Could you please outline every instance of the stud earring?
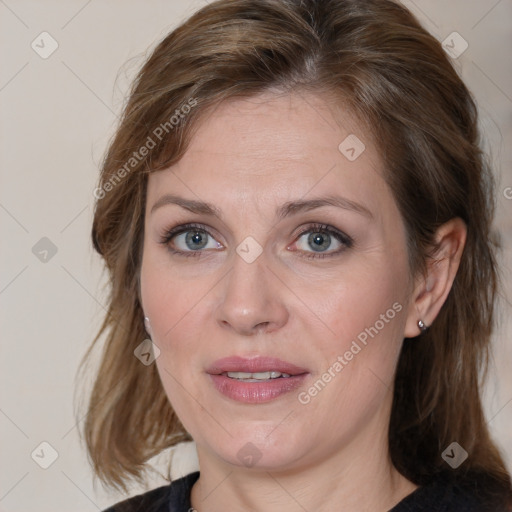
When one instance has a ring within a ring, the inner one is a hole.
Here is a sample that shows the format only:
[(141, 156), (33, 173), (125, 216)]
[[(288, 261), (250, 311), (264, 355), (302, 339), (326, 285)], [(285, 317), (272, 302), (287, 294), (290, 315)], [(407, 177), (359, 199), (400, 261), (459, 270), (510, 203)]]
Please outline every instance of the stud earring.
[(417, 324), (421, 332), (425, 332), (428, 328), (422, 320), (420, 319)]
[(149, 335), (151, 332), (151, 330), (149, 318), (146, 315), (144, 318), (144, 325), (147, 332)]

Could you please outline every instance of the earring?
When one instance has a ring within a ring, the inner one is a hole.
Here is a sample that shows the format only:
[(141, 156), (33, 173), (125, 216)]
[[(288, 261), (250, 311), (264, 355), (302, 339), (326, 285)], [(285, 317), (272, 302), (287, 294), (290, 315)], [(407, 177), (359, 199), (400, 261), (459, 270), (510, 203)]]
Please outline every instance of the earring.
[(151, 330), (149, 318), (146, 315), (144, 318), (144, 325), (147, 332), (149, 335), (151, 332)]
[(422, 320), (420, 319), (417, 324), (421, 332), (425, 332), (428, 328)]

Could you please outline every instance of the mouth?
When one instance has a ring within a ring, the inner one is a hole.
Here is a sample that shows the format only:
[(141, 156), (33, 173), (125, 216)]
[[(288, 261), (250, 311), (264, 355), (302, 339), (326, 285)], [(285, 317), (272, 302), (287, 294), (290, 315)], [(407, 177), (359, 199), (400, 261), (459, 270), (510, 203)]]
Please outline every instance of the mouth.
[(207, 370), (215, 388), (223, 395), (235, 401), (249, 403), (261, 403), (271, 401), (296, 389), (301, 385), (308, 374), (308, 370), (280, 359), (268, 357), (258, 357), (249, 359), (233, 356), (216, 361)]
[(238, 356), (232, 356), (217, 360), (205, 371), (212, 375), (219, 375), (223, 374), (231, 378), (242, 379), (249, 379), (266, 380), (276, 378), (286, 378), (307, 373), (307, 369), (298, 366), (292, 363), (273, 357), (259, 356), (251, 358), (246, 358)]
[(280, 378), (289, 378), (292, 376), (290, 374), (284, 373), (277, 371), (268, 371), (264, 372), (258, 372), (254, 373), (244, 372), (224, 372), (219, 375), (221, 375), (244, 382), (268, 382), (268, 381)]

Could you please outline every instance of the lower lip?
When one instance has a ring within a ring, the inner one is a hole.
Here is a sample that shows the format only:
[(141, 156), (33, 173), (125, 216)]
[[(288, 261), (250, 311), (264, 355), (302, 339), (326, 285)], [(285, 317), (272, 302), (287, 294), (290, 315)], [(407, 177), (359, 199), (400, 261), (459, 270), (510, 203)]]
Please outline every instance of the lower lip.
[(284, 378), (280, 378), (259, 382), (245, 382), (230, 378), (224, 375), (209, 375), (218, 391), (229, 398), (240, 402), (249, 403), (262, 403), (271, 401), (300, 387), (308, 374), (303, 374)]

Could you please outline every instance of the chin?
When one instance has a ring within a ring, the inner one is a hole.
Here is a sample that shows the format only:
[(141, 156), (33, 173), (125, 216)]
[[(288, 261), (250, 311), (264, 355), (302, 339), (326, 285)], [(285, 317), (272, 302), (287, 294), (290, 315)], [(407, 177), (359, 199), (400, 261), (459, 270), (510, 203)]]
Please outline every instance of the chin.
[(298, 446), (288, 434), (283, 432), (281, 436), (273, 436), (272, 440), (268, 439), (269, 428), (261, 429), (256, 428), (252, 425), (235, 434), (220, 446), (210, 445), (212, 451), (216, 452), (218, 456), (228, 464), (242, 468), (257, 470), (274, 471), (288, 470), (296, 467), (298, 460), (306, 455), (304, 438)]

